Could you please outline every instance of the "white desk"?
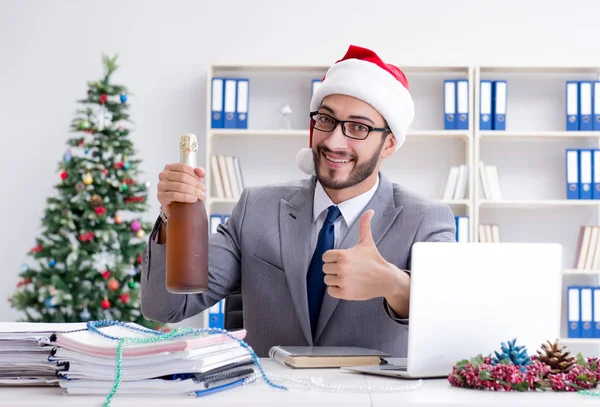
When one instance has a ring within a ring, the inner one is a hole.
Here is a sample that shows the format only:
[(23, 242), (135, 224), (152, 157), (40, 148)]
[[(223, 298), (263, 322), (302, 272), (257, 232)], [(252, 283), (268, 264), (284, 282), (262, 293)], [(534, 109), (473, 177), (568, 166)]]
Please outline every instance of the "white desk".
[[(294, 407), (299, 406), (354, 406), (358, 407), (401, 406), (465, 406), (474, 407), (523, 405), (528, 406), (561, 407), (598, 406), (599, 398), (580, 395), (575, 393), (544, 392), (493, 392), (454, 388), (445, 380), (424, 380), (420, 387), (413, 390), (390, 393), (350, 393), (324, 392), (316, 389), (306, 390), (282, 383), (291, 389), (286, 392), (269, 386), (260, 379), (251, 384), (198, 398), (169, 398), (119, 396), (118, 391), (110, 406), (130, 406), (141, 405), (145, 406), (194, 405), (208, 405), (218, 407), (241, 406), (247, 407), (260, 406)], [(64, 396), (59, 387), (41, 387), (13, 388), (0, 388), (0, 405), (23, 406), (101, 406), (105, 397)], [(328, 383), (359, 386), (370, 385), (374, 386), (403, 383), (410, 384), (414, 381), (372, 376), (340, 371), (336, 369), (304, 370), (294, 370), (288, 369), (270, 360), (263, 360), (262, 365), (267, 372), (279, 375), (288, 375), (321, 377)]]

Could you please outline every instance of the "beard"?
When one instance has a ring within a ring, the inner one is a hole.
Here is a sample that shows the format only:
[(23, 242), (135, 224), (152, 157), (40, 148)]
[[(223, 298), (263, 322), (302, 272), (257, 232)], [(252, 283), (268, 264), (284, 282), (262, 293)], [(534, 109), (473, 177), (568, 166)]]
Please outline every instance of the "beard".
[(344, 158), (351, 159), (355, 166), (345, 180), (334, 180), (335, 175), (338, 170), (332, 169), (321, 170), (320, 166), (320, 162), (325, 159), (322, 153), (334, 152), (322, 144), (317, 146), (316, 151), (313, 150), (313, 158), (316, 175), (317, 178), (324, 188), (335, 190), (339, 190), (349, 188), (362, 182), (370, 176), (375, 170), (377, 166), (380, 154), (383, 148), (386, 137), (382, 137), (382, 140), (377, 150), (365, 163), (356, 164), (356, 155), (349, 153)]

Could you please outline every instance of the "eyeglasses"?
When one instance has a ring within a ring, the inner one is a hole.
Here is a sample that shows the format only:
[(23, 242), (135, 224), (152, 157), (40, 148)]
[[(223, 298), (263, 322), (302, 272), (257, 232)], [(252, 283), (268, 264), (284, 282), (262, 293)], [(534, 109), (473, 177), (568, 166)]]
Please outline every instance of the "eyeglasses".
[(363, 140), (367, 138), (372, 131), (380, 132), (391, 131), (391, 128), (378, 128), (359, 122), (338, 120), (326, 114), (311, 111), (310, 116), (312, 120), (311, 124), (314, 129), (325, 132), (331, 132), (336, 128), (338, 124), (342, 124), (342, 132), (347, 137), (353, 139)]

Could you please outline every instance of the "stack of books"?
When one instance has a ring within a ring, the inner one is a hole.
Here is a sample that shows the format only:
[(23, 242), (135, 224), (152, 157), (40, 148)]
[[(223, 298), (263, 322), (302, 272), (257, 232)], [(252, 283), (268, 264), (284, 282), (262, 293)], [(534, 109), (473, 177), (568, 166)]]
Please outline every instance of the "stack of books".
[[(62, 367), (58, 372), (59, 384), (67, 394), (90, 395), (107, 395), (116, 388), (115, 378), (120, 377), (116, 394), (136, 396), (166, 395), (173, 396), (198, 396), (218, 390), (248, 383), (255, 380), (254, 360), (249, 350), (239, 342), (247, 335), (245, 330), (226, 333), (173, 336), (162, 338), (157, 333), (130, 322), (96, 328), (55, 334), (48, 338), (47, 343), (54, 347), (49, 360)], [(119, 351), (118, 347), (120, 338), (127, 338)]]
[(204, 330), (182, 329), (168, 333), (151, 330), (133, 323), (116, 321), (92, 321), (87, 323), (0, 323), (0, 385), (8, 386), (15, 385), (52, 386), (63, 388), (65, 394), (105, 396), (109, 400), (116, 395), (141, 396), (187, 396), (196, 397), (254, 382), (260, 372), (257, 357), (244, 342), (246, 331)]

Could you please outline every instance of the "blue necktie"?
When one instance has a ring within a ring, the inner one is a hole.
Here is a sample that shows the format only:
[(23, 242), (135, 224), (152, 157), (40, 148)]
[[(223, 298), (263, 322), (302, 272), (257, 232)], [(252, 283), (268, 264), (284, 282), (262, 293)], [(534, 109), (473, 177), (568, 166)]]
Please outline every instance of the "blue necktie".
[(307, 294), (310, 320), (312, 332), (314, 337), (324, 294), (326, 290), (326, 285), (324, 282), (323, 262), (322, 257), (325, 252), (334, 248), (334, 221), (341, 215), (338, 206), (331, 205), (328, 209), (328, 214), (319, 233), (316, 246), (309, 268), (307, 276)]

